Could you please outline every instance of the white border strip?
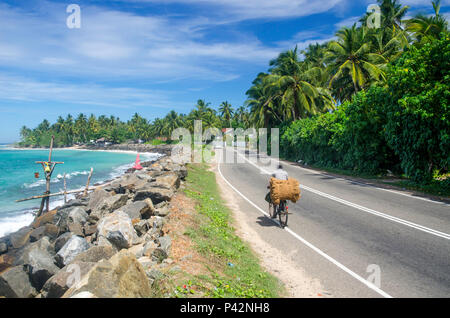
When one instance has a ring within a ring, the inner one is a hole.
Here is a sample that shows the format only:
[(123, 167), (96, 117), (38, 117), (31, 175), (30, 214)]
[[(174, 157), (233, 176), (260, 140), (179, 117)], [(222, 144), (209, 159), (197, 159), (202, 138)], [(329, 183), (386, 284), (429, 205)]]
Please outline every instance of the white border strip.
[[(316, 194), (343, 204), (357, 209), (389, 220), (395, 222), (402, 224), (421, 231), (440, 237), (446, 239), (450, 240), (450, 234), (445, 233), (402, 219), (365, 207), (348, 201), (328, 194), (322, 192), (306, 186), (301, 184), (301, 188)], [(237, 152), (236, 153), (252, 165), (261, 171), (265, 173), (270, 174), (267, 170), (259, 166)]]
[[(284, 230), (293, 236), (298, 240), (329, 261), (368, 287), (382, 296), (386, 298), (392, 298), (392, 296), (382, 290), (372, 283), (363, 278), (339, 262), (328, 255), (324, 252), (307, 241), (291, 230), (287, 226)], [(274, 222), (278, 224), (279, 223), (270, 218), (268, 214), (235, 188), (223, 175), (220, 168), (220, 161), (218, 164), (218, 169), (219, 173), (223, 179), (232, 189), (253, 206), (267, 217)]]

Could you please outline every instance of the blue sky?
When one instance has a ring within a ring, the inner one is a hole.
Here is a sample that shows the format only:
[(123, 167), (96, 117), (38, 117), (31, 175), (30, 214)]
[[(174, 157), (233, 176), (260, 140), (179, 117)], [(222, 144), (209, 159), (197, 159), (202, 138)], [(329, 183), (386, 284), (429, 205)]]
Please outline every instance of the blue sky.
[[(84, 113), (115, 115), (126, 121), (136, 112), (149, 119), (163, 116), (172, 109), (180, 113), (188, 113), (201, 97), (216, 107), (225, 99), (235, 107), (242, 106), (246, 98), (245, 93), (258, 73), (267, 70), (269, 61), (282, 51), (298, 45), (301, 50), (311, 43), (329, 41), (340, 26), (353, 24), (375, 0), (136, 0), (49, 1), (37, 0), (29, 1), (1, 0), (0, 5), (0, 143), (17, 141), (21, 125), (34, 127), (45, 118), (53, 122), (60, 115)], [(73, 3), (81, 6), (81, 29), (68, 29), (66, 7)], [(427, 0), (403, 0), (402, 3), (411, 7), (409, 14), (432, 12), (431, 2)], [(443, 0), (442, 12), (449, 16), (450, 0)]]

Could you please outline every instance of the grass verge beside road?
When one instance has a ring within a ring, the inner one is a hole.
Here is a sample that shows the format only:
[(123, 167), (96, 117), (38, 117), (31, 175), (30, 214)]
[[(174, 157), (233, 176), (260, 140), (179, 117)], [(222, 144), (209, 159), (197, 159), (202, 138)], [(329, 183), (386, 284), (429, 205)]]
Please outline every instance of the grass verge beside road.
[(196, 203), (197, 219), (196, 225), (185, 232), (192, 240), (196, 249), (210, 261), (211, 275), (203, 275), (196, 277), (203, 285), (212, 287), (205, 290), (205, 297), (280, 297), (283, 289), (279, 281), (272, 275), (262, 269), (257, 258), (248, 245), (235, 234), (231, 212), (226, 206), (220, 195), (218, 186), (216, 182), (215, 175), (206, 164), (190, 164), (188, 170), (185, 192), (188, 197), (194, 199)]

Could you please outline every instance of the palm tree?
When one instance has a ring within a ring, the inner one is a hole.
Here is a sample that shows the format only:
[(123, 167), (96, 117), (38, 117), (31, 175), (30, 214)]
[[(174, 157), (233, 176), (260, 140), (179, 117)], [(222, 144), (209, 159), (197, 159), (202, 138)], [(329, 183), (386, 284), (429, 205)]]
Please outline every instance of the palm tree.
[(229, 124), (229, 128), (233, 128), (232, 127), (231, 121), (233, 116), (234, 111), (231, 105), (226, 100), (224, 103), (223, 101), (219, 108), (219, 111), (221, 115)]
[(260, 73), (257, 77), (252, 83), (252, 87), (245, 93), (248, 97), (246, 104), (250, 109), (250, 121), (258, 127), (268, 127), (269, 122), (276, 116), (274, 109), (273, 96), (270, 95), (266, 86), (265, 85), (265, 79), (270, 75), (265, 73)]
[(330, 105), (328, 98), (324, 98), (327, 94), (326, 90), (320, 90), (315, 86), (311, 84), (312, 80), (312, 73), (307, 62), (299, 61), (297, 47), (293, 50), (288, 50), (287, 52), (281, 53), (277, 59), (272, 60), (270, 65), (274, 67), (270, 70), (272, 74), (265, 79), (267, 85), (270, 87), (271, 93), (279, 102), (280, 110), (285, 118), (299, 119), (318, 112), (322, 110), (319, 104)]
[(448, 22), (445, 17), (440, 14), (441, 0), (432, 1), (433, 8), (435, 13), (434, 16), (427, 16), (420, 14), (406, 22), (408, 32), (411, 32), (419, 43), (425, 43), (433, 40), (439, 38), (442, 32), (448, 32)]
[(173, 130), (177, 129), (176, 128), (180, 127), (180, 121), (178, 117), (178, 114), (173, 110), (167, 114), (163, 120), (162, 134), (167, 137), (169, 138), (171, 135)]
[[(339, 89), (342, 84), (352, 83), (354, 88), (350, 91), (352, 95), (365, 88), (374, 82), (384, 79), (384, 73), (380, 67), (388, 61), (381, 55), (373, 52), (368, 36), (368, 29), (364, 27), (357, 28), (355, 23), (351, 28), (343, 28), (337, 32), (338, 41), (331, 41), (328, 45), (328, 51), (326, 54), (326, 59), (329, 64), (332, 76), (329, 85), (330, 89), (334, 85), (335, 89)], [(346, 100), (350, 97), (346, 95)]]

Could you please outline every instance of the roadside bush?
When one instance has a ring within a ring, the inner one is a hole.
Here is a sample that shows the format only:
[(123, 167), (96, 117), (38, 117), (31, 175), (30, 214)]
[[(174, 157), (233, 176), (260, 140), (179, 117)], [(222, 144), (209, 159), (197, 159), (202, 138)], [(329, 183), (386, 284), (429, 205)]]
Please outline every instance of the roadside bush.
[(344, 169), (370, 174), (384, 173), (388, 170), (399, 172), (399, 160), (392, 148), (390, 148), (386, 141), (386, 134), (384, 126), (386, 125), (387, 119), (385, 108), (390, 99), (386, 89), (379, 87), (371, 87), (369, 90), (360, 92), (353, 97), (352, 101), (343, 105), (342, 110), (345, 114), (341, 134), (335, 137), (333, 143), (334, 147), (342, 154), (342, 161), (339, 166)]
[(450, 110), (449, 106), (450, 94), (449, 84), (450, 80), (450, 42), (449, 35), (445, 34), (439, 39), (418, 48), (413, 47), (400, 58), (388, 71), (388, 86), (389, 92), (392, 97), (392, 102), (387, 104), (387, 114), (386, 137), (389, 144), (401, 159), (401, 166), (405, 174), (415, 182), (424, 183), (429, 182), (435, 172), (444, 173), (448, 170), (450, 159)]

